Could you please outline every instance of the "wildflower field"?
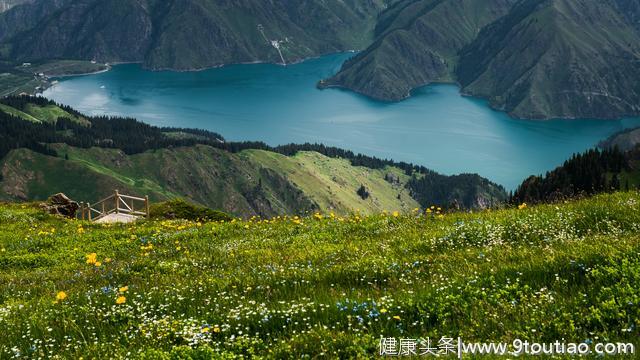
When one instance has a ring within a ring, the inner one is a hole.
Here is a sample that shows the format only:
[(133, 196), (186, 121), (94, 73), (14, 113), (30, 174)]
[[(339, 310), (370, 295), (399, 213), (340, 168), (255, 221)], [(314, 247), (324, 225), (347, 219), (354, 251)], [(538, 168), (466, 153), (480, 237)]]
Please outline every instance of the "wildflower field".
[(442, 214), (437, 208), (403, 213), (391, 212), (373, 216), (318, 214), (307, 218), (287, 217), (226, 222), (146, 221), (131, 225), (100, 225), (54, 218), (29, 205), (0, 204), (0, 358), (130, 359), (287, 358), (368, 358), (378, 356), (380, 337), (413, 338), (463, 337), (467, 341), (511, 341), (516, 338), (542, 342), (560, 340), (571, 342), (623, 341), (639, 343), (640, 303), (640, 194), (631, 192), (605, 195), (570, 203), (468, 214)]

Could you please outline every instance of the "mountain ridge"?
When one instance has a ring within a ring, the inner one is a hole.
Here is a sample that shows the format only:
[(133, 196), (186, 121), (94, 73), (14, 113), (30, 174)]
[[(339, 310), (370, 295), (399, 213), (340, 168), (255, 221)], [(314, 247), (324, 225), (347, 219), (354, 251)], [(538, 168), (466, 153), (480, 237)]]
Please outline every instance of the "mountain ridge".
[(278, 63), (296, 61), (313, 56), (365, 47), (369, 42), (377, 13), (387, 5), (386, 0), (358, 1), (311, 1), (300, 3), (290, 3), (280, 0), (267, 3), (251, 0), (232, 2), (221, 0), (178, 0), (166, 1), (150, 0), (138, 1), (128, 0), (108, 1), (86, 0), (73, 1), (57, 0), (52, 3), (42, 0), (14, 8), (0, 16), (0, 39), (3, 43), (5, 58), (21, 61), (61, 58), (96, 60), (103, 62), (142, 62), (147, 69), (197, 70), (228, 64), (259, 61)]
[[(617, 0), (594, 2), (579, 0), (527, 0), (504, 2), (493, 0), (485, 4), (485, 17), (472, 10), (480, 2), (469, 0), (460, 2), (424, 0), (390, 8), (379, 17), (384, 24), (372, 46), (346, 63), (338, 74), (319, 83), (319, 87), (343, 87), (382, 101), (399, 101), (411, 96), (412, 89), (438, 82), (458, 83), (463, 94), (487, 99), (493, 108), (509, 113), (512, 117), (532, 119), (570, 118), (591, 118), (614, 119), (640, 114), (640, 90), (636, 84), (640, 83), (640, 5), (631, 1)], [(455, 32), (465, 27), (456, 26), (451, 30), (449, 24), (472, 24), (474, 16), (483, 20), (475, 31), (467, 31), (463, 42), (455, 42)], [(410, 25), (392, 31), (394, 17), (405, 23), (408, 17)], [(438, 47), (437, 35), (449, 39), (445, 47)], [(415, 11), (419, 5), (431, 9), (423, 14)], [(454, 10), (443, 11), (457, 4)]]

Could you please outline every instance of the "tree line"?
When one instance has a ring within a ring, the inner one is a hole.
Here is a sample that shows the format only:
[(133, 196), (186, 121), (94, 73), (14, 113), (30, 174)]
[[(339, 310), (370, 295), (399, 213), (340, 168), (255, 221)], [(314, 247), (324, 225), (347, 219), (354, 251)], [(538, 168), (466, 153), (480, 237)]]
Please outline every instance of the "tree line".
[(628, 181), (621, 179), (622, 172), (631, 170), (629, 160), (630, 153), (624, 153), (617, 148), (610, 148), (605, 150), (593, 149), (581, 154), (575, 154), (561, 166), (543, 176), (531, 176), (523, 182), (511, 196), (511, 202), (516, 204), (527, 203), (536, 203), (551, 202), (586, 195), (591, 195), (608, 191), (625, 190), (630, 188)]
[[(86, 117), (71, 107), (59, 104), (43, 97), (23, 96), (12, 96), (1, 99), (0, 103), (24, 111), (30, 103), (41, 107), (56, 105), (74, 116), (86, 118), (89, 122), (89, 126), (64, 118), (59, 118), (54, 124), (46, 123), (33, 123), (0, 111), (0, 129), (2, 129), (4, 149), (0, 154), (0, 158), (13, 148), (26, 147), (35, 151), (53, 154), (53, 150), (49, 149), (45, 144), (61, 143), (80, 148), (98, 147), (119, 149), (130, 155), (163, 148), (184, 146), (207, 145), (234, 153), (249, 149), (265, 150), (291, 156), (301, 151), (314, 151), (332, 158), (342, 158), (350, 160), (353, 165), (376, 169), (381, 169), (388, 166), (398, 167), (410, 175), (416, 172), (422, 174), (436, 174), (432, 170), (405, 162), (398, 162), (355, 153), (351, 151), (315, 143), (293, 144), (270, 146), (263, 142), (254, 141), (228, 142), (219, 134), (206, 130), (166, 127), (162, 128), (149, 125), (132, 118), (107, 116)], [(193, 136), (181, 137), (170, 137), (167, 133), (182, 133)]]

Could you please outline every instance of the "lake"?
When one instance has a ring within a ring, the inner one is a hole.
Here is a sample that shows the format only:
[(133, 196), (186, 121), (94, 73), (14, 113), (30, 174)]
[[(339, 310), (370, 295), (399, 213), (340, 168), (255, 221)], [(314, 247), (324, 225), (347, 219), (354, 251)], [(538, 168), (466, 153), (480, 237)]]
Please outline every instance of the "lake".
[(340, 89), (317, 90), (316, 82), (335, 73), (351, 54), (336, 54), (306, 61), (286, 67), (268, 64), (235, 65), (198, 72), (152, 72), (143, 70), (139, 64), (116, 65), (110, 72), (86, 76), (65, 78), (43, 94), (49, 98), (91, 115), (107, 114), (133, 117), (153, 125), (207, 129), (221, 134), (229, 140), (260, 140), (272, 145), (291, 143), (318, 142), (374, 156), (419, 164), (445, 174), (477, 173), (503, 185), (508, 189), (513, 189), (531, 174), (540, 174), (556, 167), (573, 154), (593, 147), (601, 140), (624, 128), (640, 126), (640, 119), (611, 120), (568, 120), (536, 121), (516, 120), (503, 113), (490, 109), (484, 101), (461, 96), (455, 85), (431, 85), (417, 90), (412, 98), (398, 103), (383, 103)]

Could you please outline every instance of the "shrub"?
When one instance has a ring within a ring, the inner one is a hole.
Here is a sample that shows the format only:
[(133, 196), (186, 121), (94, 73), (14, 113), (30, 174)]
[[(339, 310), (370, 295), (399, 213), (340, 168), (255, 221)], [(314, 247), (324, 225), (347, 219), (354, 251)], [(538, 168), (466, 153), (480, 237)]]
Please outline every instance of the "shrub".
[(362, 186), (357, 190), (357, 194), (364, 200), (368, 199), (370, 195), (369, 191), (367, 189), (364, 185), (360, 185)]
[(220, 221), (229, 221), (233, 218), (231, 216), (223, 212), (215, 210), (202, 206), (190, 203), (182, 199), (176, 199), (165, 202), (154, 204), (150, 207), (150, 214), (152, 218), (177, 219), (194, 220)]

